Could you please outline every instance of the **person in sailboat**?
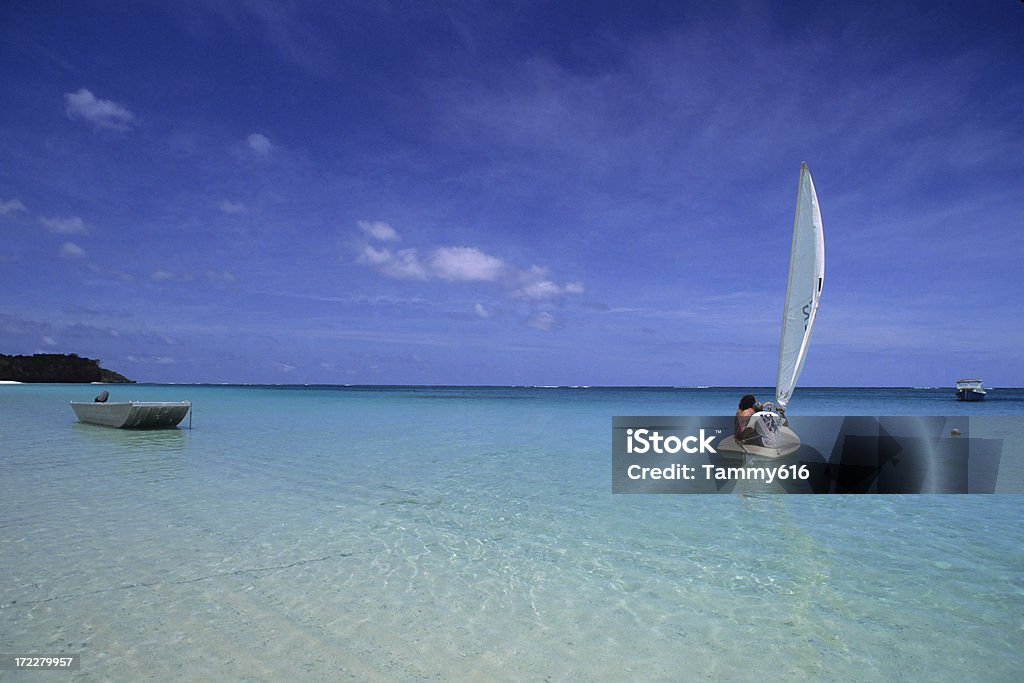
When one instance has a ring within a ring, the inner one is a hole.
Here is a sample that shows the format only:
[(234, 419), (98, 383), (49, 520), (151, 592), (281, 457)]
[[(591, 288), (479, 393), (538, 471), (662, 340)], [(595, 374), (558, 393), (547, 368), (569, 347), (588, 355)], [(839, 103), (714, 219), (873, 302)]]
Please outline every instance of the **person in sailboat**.
[(748, 394), (742, 397), (734, 421), (735, 434), (737, 441), (747, 445), (762, 446), (770, 448), (778, 448), (782, 443), (780, 428), (788, 425), (788, 420), (785, 415), (775, 412), (773, 403), (759, 403), (753, 395)]
[(759, 406), (754, 395), (747, 394), (740, 399), (737, 411), (734, 417), (734, 435), (737, 439), (741, 439), (741, 436), (748, 426), (749, 418), (758, 410)]

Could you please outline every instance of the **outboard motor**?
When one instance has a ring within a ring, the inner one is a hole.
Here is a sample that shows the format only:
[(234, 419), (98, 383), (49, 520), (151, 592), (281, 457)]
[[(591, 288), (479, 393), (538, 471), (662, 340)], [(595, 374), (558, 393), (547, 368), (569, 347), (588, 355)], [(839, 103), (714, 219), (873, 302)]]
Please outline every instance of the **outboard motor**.
[(95, 397), (94, 402), (100, 403), (104, 403), (108, 400), (109, 396), (109, 392), (105, 390)]

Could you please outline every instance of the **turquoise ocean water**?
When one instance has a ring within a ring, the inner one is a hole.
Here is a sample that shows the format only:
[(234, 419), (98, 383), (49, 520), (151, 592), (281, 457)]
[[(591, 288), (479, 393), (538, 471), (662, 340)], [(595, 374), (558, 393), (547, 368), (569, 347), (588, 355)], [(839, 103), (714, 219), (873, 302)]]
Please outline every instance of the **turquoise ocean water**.
[[(80, 654), (78, 672), (0, 672), (2, 680), (406, 680), (944, 680), (1017, 681), (1024, 670), (1024, 495), (917, 496), (611, 495), (610, 418), (617, 415), (731, 415), (742, 389), (114, 386), (113, 400), (193, 400), (193, 428), (140, 433), (77, 424), (67, 400), (90, 400), (99, 388), (79, 385), (0, 386), (0, 653)], [(956, 403), (950, 389), (800, 389), (790, 405), (791, 415), (1024, 415), (1024, 390), (995, 389), (983, 404)]]

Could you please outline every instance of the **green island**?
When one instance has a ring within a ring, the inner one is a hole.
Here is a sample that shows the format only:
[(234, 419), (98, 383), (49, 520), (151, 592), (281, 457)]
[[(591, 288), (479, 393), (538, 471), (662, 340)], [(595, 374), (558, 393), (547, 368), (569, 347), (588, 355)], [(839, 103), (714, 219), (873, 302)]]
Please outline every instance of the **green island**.
[(134, 381), (116, 372), (101, 367), (99, 360), (81, 357), (76, 354), (58, 354), (8, 355), (0, 354), (0, 381), (12, 381), (30, 383), (134, 383)]

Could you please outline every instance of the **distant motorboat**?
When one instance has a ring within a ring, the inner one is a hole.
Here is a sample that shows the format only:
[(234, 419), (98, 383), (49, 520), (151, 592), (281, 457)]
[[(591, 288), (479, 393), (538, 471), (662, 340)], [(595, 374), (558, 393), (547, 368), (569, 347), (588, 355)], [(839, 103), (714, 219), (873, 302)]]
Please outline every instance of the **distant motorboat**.
[(191, 408), (191, 401), (165, 402), (144, 402), (140, 401), (118, 402), (81, 402), (71, 401), (70, 405), (80, 422), (116, 428), (141, 429), (175, 428), (184, 418)]
[(956, 381), (956, 390), (958, 400), (972, 402), (984, 400), (986, 393), (983, 387), (982, 381), (978, 379), (961, 379)]

